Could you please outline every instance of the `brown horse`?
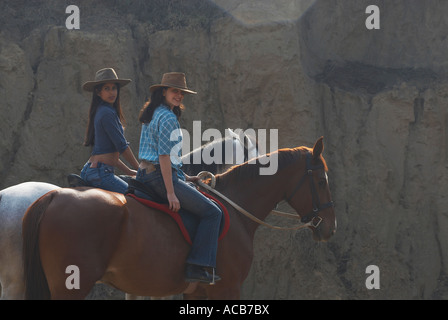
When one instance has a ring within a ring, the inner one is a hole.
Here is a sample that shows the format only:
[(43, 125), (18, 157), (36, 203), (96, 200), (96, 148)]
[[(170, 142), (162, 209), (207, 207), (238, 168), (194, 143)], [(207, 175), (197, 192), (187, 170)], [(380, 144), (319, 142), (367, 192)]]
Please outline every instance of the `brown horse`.
[[(30, 207), (23, 219), (23, 250), (26, 285), (26, 299), (84, 299), (96, 282), (106, 283), (123, 291), (142, 296), (164, 296), (188, 292), (187, 298), (236, 299), (240, 297), (240, 289), (250, 269), (253, 255), (253, 238), (258, 225), (229, 206), (230, 226), (227, 234), (218, 244), (217, 272), (223, 279), (214, 285), (190, 284), (184, 281), (184, 269), (189, 247), (174, 221), (167, 215), (146, 207), (129, 197), (95, 188), (79, 188), (75, 189), (57, 189), (43, 196)], [(326, 174), (327, 167), (322, 155), (323, 143), (320, 137), (312, 149), (304, 147), (279, 150), (267, 156), (278, 156), (278, 171), (272, 175), (259, 175), (260, 162), (239, 165), (216, 177), (216, 189), (260, 219), (264, 219), (279, 201), (286, 200), (302, 217), (303, 221), (315, 221), (310, 227), (316, 241), (326, 241), (332, 236), (337, 226)], [(65, 284), (73, 274), (77, 271), (79, 286), (74, 288)]]

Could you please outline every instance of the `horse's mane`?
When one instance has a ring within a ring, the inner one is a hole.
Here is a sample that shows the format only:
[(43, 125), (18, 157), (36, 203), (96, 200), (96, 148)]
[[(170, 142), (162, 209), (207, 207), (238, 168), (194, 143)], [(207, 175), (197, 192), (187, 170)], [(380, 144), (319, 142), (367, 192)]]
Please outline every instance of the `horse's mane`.
[[(279, 171), (288, 166), (295, 163), (301, 159), (303, 153), (307, 151), (312, 153), (312, 149), (304, 146), (300, 146), (302, 147), (280, 149), (267, 155), (263, 155), (239, 165), (234, 166), (230, 168), (225, 172), (221, 174), (216, 175), (216, 183), (220, 185), (226, 185), (230, 182), (236, 180), (252, 179), (259, 175), (259, 169), (263, 167), (268, 167), (270, 163), (266, 164), (261, 164), (259, 159), (277, 153), (278, 155), (278, 171)], [(329, 171), (328, 170), (326, 163), (321, 154), (320, 159), (324, 166), (325, 171)]]
[(288, 149), (290, 148), (280, 149), (267, 155), (263, 155), (251, 160), (250, 163), (246, 162), (242, 164), (234, 166), (230, 168), (225, 172), (221, 174), (216, 175), (216, 180), (217, 184), (221, 185), (226, 184), (237, 179), (252, 179), (259, 175), (259, 169), (262, 167), (267, 167), (269, 164), (264, 165), (260, 163), (259, 159), (277, 153), (278, 155), (278, 171), (285, 167), (295, 162), (300, 159), (302, 152), (303, 148), (299, 147), (298, 148)]

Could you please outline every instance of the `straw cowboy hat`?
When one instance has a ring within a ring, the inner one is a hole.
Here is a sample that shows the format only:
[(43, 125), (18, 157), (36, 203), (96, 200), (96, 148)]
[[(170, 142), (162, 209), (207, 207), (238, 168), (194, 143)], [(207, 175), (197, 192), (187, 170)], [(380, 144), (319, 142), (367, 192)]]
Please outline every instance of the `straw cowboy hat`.
[(112, 68), (106, 68), (99, 70), (96, 72), (95, 79), (94, 81), (87, 81), (87, 82), (83, 84), (82, 88), (87, 91), (92, 92), (97, 85), (100, 84), (112, 82), (113, 83), (117, 83), (122, 87), (126, 85), (132, 81), (129, 79), (119, 79), (114, 69)]
[(182, 91), (186, 93), (192, 94), (196, 94), (198, 93), (187, 88), (185, 74), (183, 73), (176, 72), (172, 72), (170, 73), (164, 73), (162, 79), (161, 84), (152, 85), (149, 89), (151, 93), (157, 89), (161, 87), (168, 87), (180, 89)]

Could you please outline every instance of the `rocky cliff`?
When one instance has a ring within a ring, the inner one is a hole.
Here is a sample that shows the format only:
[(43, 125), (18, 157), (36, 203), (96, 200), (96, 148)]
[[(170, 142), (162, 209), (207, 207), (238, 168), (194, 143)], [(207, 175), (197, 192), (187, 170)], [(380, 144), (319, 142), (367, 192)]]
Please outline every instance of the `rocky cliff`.
[[(165, 71), (180, 70), (187, 74), (189, 86), (200, 93), (185, 100), (187, 110), (181, 126), (191, 130), (193, 120), (202, 120), (202, 128), (262, 128), (279, 130), (279, 147), (309, 146), (320, 136), (325, 136), (325, 155), (329, 168), (329, 178), (338, 220), (338, 232), (328, 243), (314, 243), (309, 233), (273, 231), (260, 226), (257, 232), (254, 264), (243, 289), (244, 299), (448, 299), (448, 231), (448, 159), (448, 145), (447, 18), (448, 3), (442, 0), (348, 1), (302, 0), (260, 1), (251, 0), (131, 1), (6, 1), (0, 2), (0, 175), (2, 188), (24, 181), (37, 180), (65, 185), (65, 174), (79, 171), (89, 156), (89, 149), (82, 146), (90, 97), (80, 89), (82, 83), (93, 78), (95, 71), (106, 66), (114, 67), (120, 76), (130, 78), (134, 81), (122, 91), (122, 102), (127, 120), (126, 135), (137, 154), (139, 138), (138, 112), (147, 97), (149, 85), (156, 83)], [(80, 8), (80, 29), (67, 30), (65, 9), (71, 3)], [(366, 29), (366, 7), (374, 3), (380, 9), (380, 29)], [(368, 265), (377, 265), (380, 271), (380, 289), (366, 289)], [(283, 221), (270, 216), (269, 221), (282, 225)]]

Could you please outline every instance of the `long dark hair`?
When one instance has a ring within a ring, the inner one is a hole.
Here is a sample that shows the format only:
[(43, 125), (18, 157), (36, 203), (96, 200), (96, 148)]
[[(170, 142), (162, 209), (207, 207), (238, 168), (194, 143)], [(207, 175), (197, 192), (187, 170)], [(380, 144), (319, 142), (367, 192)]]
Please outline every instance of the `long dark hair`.
[[(92, 95), (92, 99), (89, 111), (89, 115), (85, 138), (84, 142), (84, 146), (93, 146), (95, 137), (94, 132), (94, 120), (98, 107), (101, 103), (103, 101), (98, 94), (101, 91), (104, 84), (100, 84), (95, 87)], [(117, 97), (113, 105), (113, 107), (116, 111), (123, 126), (124, 126), (126, 122), (124, 115), (122, 111), (120, 100), (120, 86), (117, 82)]]
[[(145, 103), (140, 111), (139, 116), (139, 120), (142, 124), (145, 123), (149, 123), (152, 119), (155, 109), (160, 105), (165, 103), (165, 98), (162, 91), (168, 89), (168, 87), (160, 87), (153, 91), (149, 100)], [(176, 116), (179, 121), (182, 112), (185, 108), (183, 104), (179, 106), (175, 106), (172, 111)]]

